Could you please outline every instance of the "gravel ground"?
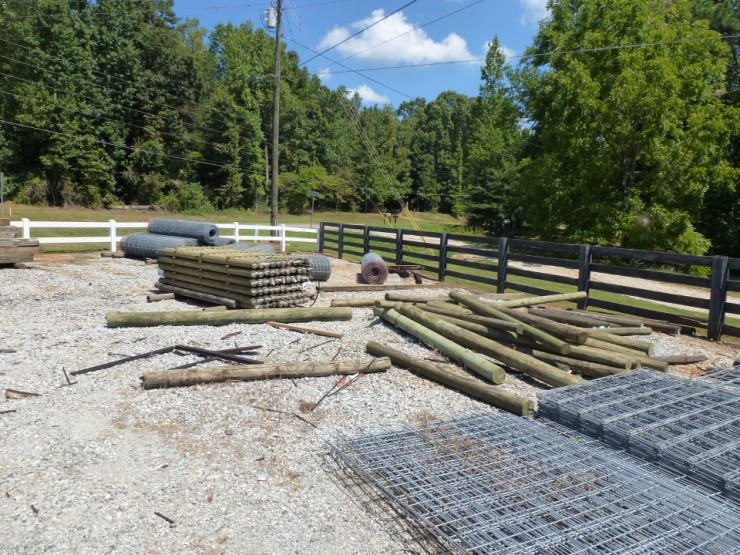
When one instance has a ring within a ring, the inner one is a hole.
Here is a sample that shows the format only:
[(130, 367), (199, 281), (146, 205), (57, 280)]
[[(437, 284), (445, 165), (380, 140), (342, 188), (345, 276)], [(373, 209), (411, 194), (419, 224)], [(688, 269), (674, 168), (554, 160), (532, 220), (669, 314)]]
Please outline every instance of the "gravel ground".
[[(197, 360), (195, 356), (164, 355), (81, 376), (77, 384), (67, 385), (62, 369), (72, 370), (179, 343), (217, 349), (249, 344), (262, 344), (261, 357), (269, 361), (319, 360), (364, 358), (364, 343), (371, 338), (425, 358), (440, 360), (440, 356), (374, 319), (370, 309), (355, 309), (352, 321), (311, 323), (312, 327), (345, 333), (341, 341), (260, 325), (244, 325), (106, 329), (105, 314), (110, 311), (192, 310), (196, 306), (172, 300), (148, 304), (145, 298), (156, 279), (157, 267), (133, 260), (45, 254), (28, 270), (0, 269), (1, 322), (0, 331), (0, 387), (39, 393), (40, 397), (0, 401), (0, 417), (0, 522), (5, 522), (0, 553), (403, 553), (414, 546), (400, 542), (379, 520), (369, 515), (327, 469), (327, 441), (349, 434), (494, 409), (395, 367), (386, 373), (365, 376), (336, 396), (328, 397), (314, 412), (304, 412), (334, 385), (336, 378), (323, 378), (223, 384), (143, 392), (139, 378), (143, 371), (172, 367)], [(738, 345), (653, 334), (657, 355), (707, 354), (711, 361), (704, 366), (678, 367), (678, 372), (696, 374), (711, 365), (728, 366)], [(540, 386), (511, 372), (502, 388), (533, 398)], [(359, 265), (334, 260), (332, 283), (354, 283)], [(333, 298), (351, 298), (353, 293), (321, 293), (315, 306), (328, 306)], [(175, 521), (172, 526), (155, 511)]]

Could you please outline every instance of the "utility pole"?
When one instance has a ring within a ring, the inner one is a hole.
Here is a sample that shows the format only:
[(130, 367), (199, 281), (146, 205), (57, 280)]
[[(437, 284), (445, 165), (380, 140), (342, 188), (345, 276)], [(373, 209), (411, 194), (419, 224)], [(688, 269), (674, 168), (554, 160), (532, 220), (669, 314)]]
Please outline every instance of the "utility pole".
[(272, 145), (271, 199), (270, 222), (271, 226), (278, 226), (278, 210), (279, 202), (278, 198), (279, 156), (279, 113), (280, 79), (281, 36), (282, 24), (282, 0), (277, 0), (276, 26), (275, 47), (275, 65), (273, 79), (274, 79), (273, 110)]

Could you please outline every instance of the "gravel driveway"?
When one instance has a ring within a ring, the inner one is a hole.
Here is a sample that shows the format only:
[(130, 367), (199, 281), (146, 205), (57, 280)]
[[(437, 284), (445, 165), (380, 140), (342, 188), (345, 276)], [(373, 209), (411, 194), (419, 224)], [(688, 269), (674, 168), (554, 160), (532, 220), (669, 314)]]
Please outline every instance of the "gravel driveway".
[[(43, 254), (30, 270), (0, 269), (0, 387), (37, 393), (41, 396), (0, 402), (0, 415), (0, 522), (5, 522), (0, 554), (39, 553), (401, 553), (414, 547), (389, 534), (387, 524), (369, 515), (327, 469), (326, 443), (341, 434), (387, 429), (403, 423), (422, 424), (432, 419), (494, 409), (395, 367), (386, 373), (365, 376), (309, 413), (305, 411), (335, 384), (336, 378), (323, 378), (223, 384), (143, 392), (139, 378), (144, 370), (168, 368), (197, 360), (195, 356), (168, 354), (80, 376), (78, 383), (68, 386), (61, 368), (67, 371), (179, 343), (215, 349), (260, 343), (260, 357), (273, 362), (365, 358), (364, 345), (369, 338), (436, 361), (441, 357), (375, 319), (370, 309), (355, 309), (352, 321), (316, 323), (310, 326), (345, 333), (341, 341), (260, 325), (245, 325), (106, 329), (105, 314), (110, 311), (192, 310), (195, 306), (172, 300), (149, 304), (144, 299), (156, 279), (157, 267), (134, 260)], [(714, 364), (728, 366), (737, 346), (653, 334), (657, 355), (706, 353)], [(533, 398), (540, 386), (511, 372), (502, 387)], [(359, 266), (335, 260), (333, 282), (353, 282)], [(332, 298), (352, 298), (352, 293), (322, 293), (315, 306), (328, 306)], [(694, 374), (704, 367), (681, 367), (678, 371)]]

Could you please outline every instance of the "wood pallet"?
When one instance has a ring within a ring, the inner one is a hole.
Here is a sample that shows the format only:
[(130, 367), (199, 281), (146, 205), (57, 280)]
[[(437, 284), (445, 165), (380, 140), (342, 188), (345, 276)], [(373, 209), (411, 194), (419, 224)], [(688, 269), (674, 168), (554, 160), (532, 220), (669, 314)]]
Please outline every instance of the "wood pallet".
[(9, 265), (24, 262), (31, 262), (34, 260), (33, 255), (42, 252), (38, 239), (20, 239), (16, 238), (17, 232), (17, 228), (9, 225), (8, 219), (3, 219), (0, 223), (6, 225), (0, 225), (0, 265)]

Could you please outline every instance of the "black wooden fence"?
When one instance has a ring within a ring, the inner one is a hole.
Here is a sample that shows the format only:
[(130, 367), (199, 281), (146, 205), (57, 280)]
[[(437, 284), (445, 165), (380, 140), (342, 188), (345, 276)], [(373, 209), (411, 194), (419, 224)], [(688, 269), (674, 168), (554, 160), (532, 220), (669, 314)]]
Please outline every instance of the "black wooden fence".
[[(585, 290), (590, 296), (577, 304), (580, 309), (599, 308), (650, 319), (665, 320), (685, 327), (706, 329), (708, 339), (719, 339), (724, 332), (740, 338), (740, 327), (729, 320), (740, 315), (740, 302), (728, 296), (730, 292), (740, 293), (740, 280), (730, 277), (740, 271), (740, 259), (717, 256), (704, 256), (503, 238), (481, 237), (449, 233), (427, 232), (348, 224), (321, 222), (318, 236), (319, 252), (333, 253), (338, 257), (358, 258), (370, 251), (378, 253), (390, 264), (418, 264), (440, 281), (448, 279), (494, 289), (499, 293), (510, 290), (538, 295)], [(644, 280), (639, 286), (627, 286), (616, 283), (610, 276), (622, 276)], [(709, 277), (700, 277), (686, 273), (689, 266), (708, 268)], [(693, 294), (671, 292), (671, 285), (688, 286), (697, 291)]]

